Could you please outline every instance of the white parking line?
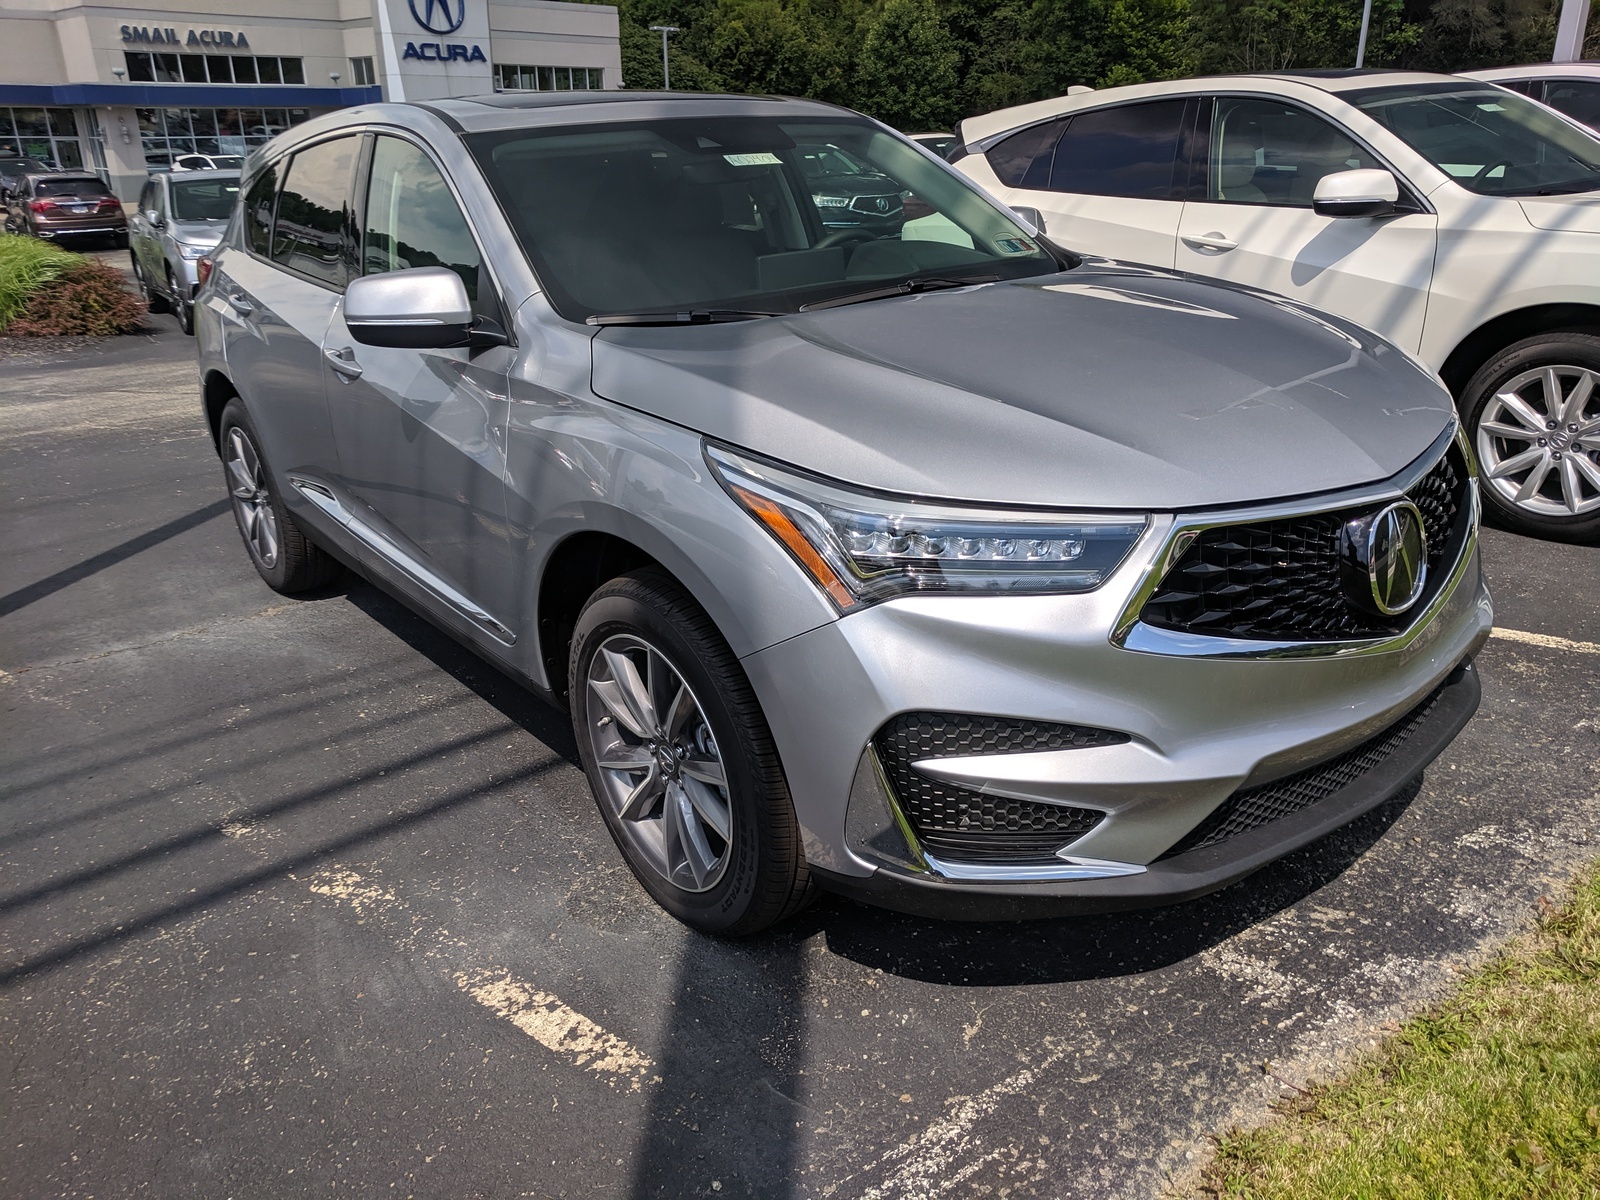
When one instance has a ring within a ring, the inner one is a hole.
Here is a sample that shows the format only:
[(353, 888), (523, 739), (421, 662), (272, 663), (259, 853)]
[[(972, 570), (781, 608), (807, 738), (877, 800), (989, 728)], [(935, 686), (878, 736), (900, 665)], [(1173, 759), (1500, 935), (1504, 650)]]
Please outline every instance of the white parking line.
[(1570, 653), (1591, 654), (1600, 655), (1600, 643), (1577, 641), (1556, 636), (1496, 627), (1492, 632), (1493, 637), (1513, 642)]
[[(552, 995), (515, 978), (510, 971), (496, 964), (473, 968), (455, 968), (450, 973), (453, 982), (469, 997), (572, 1065), (596, 1075), (611, 1086), (639, 1093), (645, 1084), (657, 1082), (653, 1059)], [(320, 872), (309, 882), (310, 891), (330, 898), (354, 913), (364, 923), (368, 918), (387, 919), (406, 931), (398, 940), (404, 949), (456, 964), (473, 957), (467, 944), (440, 931), (429, 931), (426, 919), (408, 908), (390, 889), (362, 877), (355, 871), (336, 865)]]

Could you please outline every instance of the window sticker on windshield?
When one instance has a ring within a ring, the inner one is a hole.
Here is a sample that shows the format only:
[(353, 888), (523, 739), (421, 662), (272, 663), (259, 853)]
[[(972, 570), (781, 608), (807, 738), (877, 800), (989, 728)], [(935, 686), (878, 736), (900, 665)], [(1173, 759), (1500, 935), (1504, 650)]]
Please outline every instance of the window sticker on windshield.
[(1038, 249), (1035, 243), (1025, 237), (1010, 237), (998, 239), (995, 243), (996, 247), (1002, 254), (1013, 255), (1021, 255), (1038, 253)]
[(776, 154), (770, 152), (731, 153), (723, 155), (725, 161), (734, 166), (781, 165), (781, 161)]

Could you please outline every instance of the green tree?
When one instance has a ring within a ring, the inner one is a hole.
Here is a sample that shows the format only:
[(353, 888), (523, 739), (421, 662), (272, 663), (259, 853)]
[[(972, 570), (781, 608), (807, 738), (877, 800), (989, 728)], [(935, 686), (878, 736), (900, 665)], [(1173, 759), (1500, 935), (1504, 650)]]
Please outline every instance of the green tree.
[[(1194, 62), (1202, 71), (1241, 72), (1354, 66), (1363, 7), (1362, 0), (1192, 0), (1190, 31)], [(1366, 57), (1369, 66), (1394, 64), (1404, 58), (1420, 40), (1421, 28), (1405, 18), (1403, 0), (1374, 0)]]
[(962, 48), (945, 24), (933, 0), (884, 0), (858, 26), (860, 50), (856, 61), (854, 99), (859, 108), (898, 128), (912, 130), (949, 128), (962, 114), (959, 93)]
[(782, 0), (720, 0), (707, 16), (709, 29), (702, 32), (706, 65), (740, 91), (844, 100), (848, 95), (849, 52), (815, 9), (803, 0), (783, 4)]

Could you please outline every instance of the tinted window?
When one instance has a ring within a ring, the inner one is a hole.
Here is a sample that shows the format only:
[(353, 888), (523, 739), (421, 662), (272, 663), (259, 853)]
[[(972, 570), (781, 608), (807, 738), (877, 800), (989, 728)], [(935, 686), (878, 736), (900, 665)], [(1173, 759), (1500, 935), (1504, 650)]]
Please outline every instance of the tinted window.
[(146, 212), (151, 211), (155, 206), (154, 196), (156, 185), (152, 179), (144, 184), (138, 202), (138, 209)]
[(1207, 198), (1213, 201), (1311, 207), (1317, 183), (1326, 175), (1347, 170), (1382, 166), (1331, 123), (1301, 109), (1270, 100), (1223, 98), (1216, 101), (1210, 143)]
[(176, 220), (223, 220), (229, 217), (239, 190), (239, 182), (229, 179), (196, 181), (174, 179), (170, 182), (172, 214)]
[(991, 147), (985, 156), (1001, 182), (1007, 186), (1040, 189), (1048, 187), (1056, 144), (1067, 124), (1068, 118), (1061, 118), (1021, 130)]
[(273, 260), (309, 277), (338, 287), (344, 284), (344, 259), (347, 246), (348, 200), (359, 143), (358, 137), (344, 137), (317, 145), (292, 156), (279, 197), (272, 241)]
[(1173, 199), (1173, 175), (1186, 101), (1177, 99), (1076, 114), (1056, 147), (1050, 177), (1050, 190), (1082, 194), (1155, 199)]
[(1442, 83), (1364, 89), (1347, 93), (1343, 97), (1381, 123), (1463, 187), (1484, 195), (1559, 195), (1600, 189), (1600, 140), (1561, 119), (1536, 102), (1491, 86)]
[[(706, 116), (470, 134), (465, 137), (557, 309), (574, 320), (597, 314), (738, 309), (749, 313), (794, 312), (802, 306), (929, 277), (993, 280), (1054, 273), (1058, 262), (1009, 215), (937, 160), (871, 122), (849, 117), (784, 120), (752, 116)], [(834, 152), (853, 172), (806, 179), (804, 164), (818, 159), (818, 146)]]
[(255, 180), (246, 196), (244, 218), (245, 233), (249, 248), (259, 255), (265, 256), (269, 255), (274, 204), (278, 172), (277, 163), (265, 169)]
[(1574, 81), (1549, 81), (1545, 89), (1545, 102), (1559, 111), (1593, 128), (1600, 129), (1600, 82)]
[(363, 274), (372, 274), (428, 266), (446, 266), (461, 276), (470, 297), (476, 299), (481, 258), (466, 221), (444, 179), (429, 158), (413, 144), (393, 137), (379, 137), (375, 144), (368, 195), (363, 246)]
[(41, 197), (103, 198), (112, 195), (108, 187), (98, 179), (51, 179), (37, 181), (34, 188), (34, 195)]

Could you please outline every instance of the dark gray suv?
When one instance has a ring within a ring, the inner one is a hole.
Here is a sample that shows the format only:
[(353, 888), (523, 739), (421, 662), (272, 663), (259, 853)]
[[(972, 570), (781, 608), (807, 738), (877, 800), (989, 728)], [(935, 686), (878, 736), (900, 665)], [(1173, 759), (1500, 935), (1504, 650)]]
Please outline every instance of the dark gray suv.
[[(204, 403), (248, 554), (270, 587), (294, 594), (355, 567), (570, 715), (602, 819), (643, 886), (670, 912), (703, 931), (748, 934), (796, 910), (820, 885), (910, 911), (972, 917), (1133, 908), (1218, 889), (1394, 795), (1449, 743), (1479, 702), (1472, 660), (1493, 618), (1478, 568), (1476, 471), (1445, 390), (1416, 361), (1360, 327), (1275, 297), (1063, 251), (925, 150), (868, 118), (810, 101), (639, 93), (574, 93), (354, 108), (296, 127), (250, 159), (233, 223), (212, 258), (195, 307)], [(834, 146), (905, 201), (909, 220), (836, 227), (820, 204), (805, 147)]]

